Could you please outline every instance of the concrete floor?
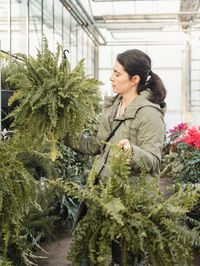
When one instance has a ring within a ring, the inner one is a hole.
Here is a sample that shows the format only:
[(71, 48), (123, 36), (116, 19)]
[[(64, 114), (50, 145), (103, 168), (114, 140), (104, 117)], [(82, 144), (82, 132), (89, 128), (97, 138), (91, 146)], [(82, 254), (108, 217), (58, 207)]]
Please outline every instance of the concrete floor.
[(70, 244), (72, 240), (71, 234), (68, 230), (64, 229), (62, 230), (60, 229), (57, 234), (55, 240), (52, 240), (45, 243), (41, 244), (42, 248), (47, 251), (47, 254), (43, 252), (40, 250), (38, 250), (37, 255), (43, 256), (48, 258), (39, 259), (38, 262), (38, 266), (64, 266), (69, 265), (69, 263), (66, 258), (69, 248)]
[[(61, 235), (61, 233), (57, 236), (57, 240), (48, 242), (43, 244), (42, 246), (48, 253), (49, 254), (44, 254), (46, 253), (40, 251), (37, 253), (38, 255), (47, 256), (47, 258), (38, 260), (38, 266), (65, 266), (69, 265), (69, 263), (66, 258), (67, 253), (69, 249), (70, 244), (72, 240), (70, 233), (67, 231), (63, 231)], [(196, 252), (194, 258), (193, 262), (193, 266), (200, 266), (200, 253)]]

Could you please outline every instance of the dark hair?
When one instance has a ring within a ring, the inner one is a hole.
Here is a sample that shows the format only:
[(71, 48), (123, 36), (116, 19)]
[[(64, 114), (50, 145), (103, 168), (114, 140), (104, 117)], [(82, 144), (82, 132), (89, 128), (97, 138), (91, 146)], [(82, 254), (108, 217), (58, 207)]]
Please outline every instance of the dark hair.
[(166, 90), (164, 85), (162, 81), (159, 76), (151, 71), (151, 60), (149, 56), (143, 52), (137, 49), (131, 49), (117, 55), (117, 61), (123, 66), (125, 70), (129, 75), (130, 79), (131, 78), (135, 75), (139, 75), (140, 77), (140, 81), (138, 85), (137, 92), (139, 95), (141, 91), (149, 89), (151, 90), (152, 94), (151, 98), (149, 100), (154, 103), (161, 104), (164, 100), (166, 96)]

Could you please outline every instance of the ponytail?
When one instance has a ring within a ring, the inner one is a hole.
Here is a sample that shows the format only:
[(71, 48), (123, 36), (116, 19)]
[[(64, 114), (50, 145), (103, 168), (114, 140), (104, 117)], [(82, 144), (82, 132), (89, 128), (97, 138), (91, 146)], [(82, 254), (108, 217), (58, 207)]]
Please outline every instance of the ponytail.
[(166, 89), (162, 81), (158, 75), (151, 71), (149, 73), (150, 77), (146, 82), (144, 85), (140, 85), (140, 83), (139, 82), (137, 92), (139, 93), (144, 90), (149, 89), (151, 90), (152, 94), (150, 98), (149, 99), (152, 103), (161, 104), (162, 104), (166, 96)]
[(166, 96), (166, 90), (164, 85), (162, 81), (159, 76), (151, 71), (151, 60), (149, 56), (143, 52), (137, 49), (131, 49), (117, 55), (117, 61), (122, 65), (124, 69), (128, 74), (130, 78), (131, 79), (134, 75), (138, 75), (140, 77), (140, 81), (137, 88), (137, 92), (139, 95), (141, 91), (149, 89), (152, 91), (151, 96), (149, 99), (152, 103), (161, 104), (162, 104)]

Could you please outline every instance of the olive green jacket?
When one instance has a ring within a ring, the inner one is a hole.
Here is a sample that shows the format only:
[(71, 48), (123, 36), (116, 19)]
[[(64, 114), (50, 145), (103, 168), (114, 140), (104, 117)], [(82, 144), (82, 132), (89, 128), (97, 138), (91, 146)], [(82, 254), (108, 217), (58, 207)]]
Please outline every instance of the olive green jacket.
[(166, 104), (162, 107), (158, 104), (154, 104), (147, 99), (150, 95), (150, 91), (146, 90), (136, 97), (128, 106), (125, 110), (124, 114), (115, 118), (122, 97), (118, 95), (114, 97), (106, 97), (103, 105), (102, 116), (96, 136), (86, 137), (82, 135), (79, 136), (79, 151), (86, 154), (95, 155), (99, 154), (97, 165), (97, 175), (99, 172), (101, 177), (107, 177), (109, 174), (109, 167), (108, 167), (111, 156), (112, 147), (108, 144), (104, 150), (102, 150), (104, 143), (112, 131), (121, 120), (124, 120), (109, 142), (112, 144), (117, 143), (123, 139), (128, 139), (133, 148), (134, 157), (143, 162), (147, 169), (150, 170), (152, 176), (159, 174), (161, 157), (161, 152), (164, 140), (165, 132), (165, 126), (163, 118), (166, 108)]

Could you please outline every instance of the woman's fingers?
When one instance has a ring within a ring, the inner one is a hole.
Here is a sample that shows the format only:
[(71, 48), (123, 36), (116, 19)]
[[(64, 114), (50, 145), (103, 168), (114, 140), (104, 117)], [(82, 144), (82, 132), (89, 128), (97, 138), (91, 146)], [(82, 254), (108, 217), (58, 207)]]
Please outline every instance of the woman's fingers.
[(118, 146), (124, 148), (126, 150), (130, 149), (131, 147), (131, 146), (128, 139), (123, 139), (119, 141)]
[(118, 146), (122, 146), (130, 142), (129, 141), (128, 139), (123, 139), (119, 141)]

